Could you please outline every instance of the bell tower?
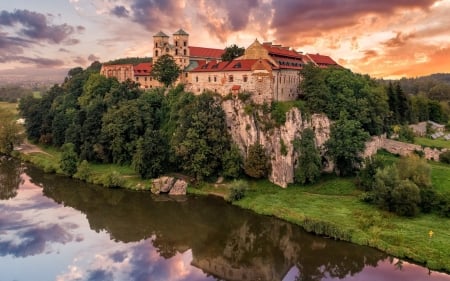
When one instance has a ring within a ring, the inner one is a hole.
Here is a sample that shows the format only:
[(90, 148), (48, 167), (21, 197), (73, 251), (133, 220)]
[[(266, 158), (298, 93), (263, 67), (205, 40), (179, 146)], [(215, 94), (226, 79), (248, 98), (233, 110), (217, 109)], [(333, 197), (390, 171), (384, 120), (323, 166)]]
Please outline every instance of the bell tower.
[(170, 54), (169, 40), (169, 36), (164, 33), (161, 31), (156, 34), (153, 37), (154, 44), (153, 49), (153, 62), (156, 62), (157, 59), (163, 55), (168, 54)]
[(174, 47), (173, 54), (174, 58), (178, 65), (183, 69), (189, 65), (189, 34), (182, 29), (179, 29), (178, 31), (173, 34)]

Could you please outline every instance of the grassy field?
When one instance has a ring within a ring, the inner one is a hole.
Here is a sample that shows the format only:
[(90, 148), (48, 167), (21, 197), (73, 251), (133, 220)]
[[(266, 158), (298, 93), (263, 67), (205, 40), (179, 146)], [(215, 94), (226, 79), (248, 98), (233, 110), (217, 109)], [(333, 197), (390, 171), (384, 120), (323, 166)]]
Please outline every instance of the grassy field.
[(450, 141), (448, 141), (442, 138), (434, 139), (432, 139), (424, 137), (415, 137), (414, 142), (416, 144), (423, 146), (439, 148), (445, 148), (450, 149)]

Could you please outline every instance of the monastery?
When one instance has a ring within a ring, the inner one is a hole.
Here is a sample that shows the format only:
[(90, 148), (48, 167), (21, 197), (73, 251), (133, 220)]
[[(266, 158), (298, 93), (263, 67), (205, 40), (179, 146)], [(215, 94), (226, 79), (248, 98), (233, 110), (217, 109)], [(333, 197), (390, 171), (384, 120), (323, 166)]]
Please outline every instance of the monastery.
[[(258, 103), (277, 101), (295, 100), (299, 97), (298, 84), (300, 79), (300, 71), (305, 64), (311, 63), (319, 67), (339, 66), (336, 62), (328, 56), (317, 54), (305, 54), (280, 45), (275, 45), (270, 42), (260, 43), (257, 39), (246, 49), (244, 55), (231, 61), (222, 61), (221, 57), (225, 50), (190, 46), (188, 33), (181, 29), (173, 34), (173, 41), (169, 43), (169, 36), (161, 31), (153, 36), (153, 62), (163, 55), (170, 54), (183, 71), (177, 81), (185, 84), (185, 90), (198, 93), (208, 90), (218, 93), (223, 96), (230, 94), (237, 94), (241, 92), (254, 92), (253, 100)], [(129, 64), (103, 65), (101, 69), (101, 74), (107, 77), (115, 77), (122, 82), (129, 79), (139, 83), (141, 87), (146, 89), (161, 86), (161, 84), (150, 76), (152, 69), (152, 63), (141, 63), (136, 65)]]

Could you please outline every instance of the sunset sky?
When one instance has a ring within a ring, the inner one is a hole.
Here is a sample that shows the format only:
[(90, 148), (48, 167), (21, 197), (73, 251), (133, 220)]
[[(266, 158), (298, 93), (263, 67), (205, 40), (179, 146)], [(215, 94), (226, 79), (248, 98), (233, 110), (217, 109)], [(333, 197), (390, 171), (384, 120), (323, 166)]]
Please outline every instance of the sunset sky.
[(56, 69), (66, 69), (78, 66), (86, 67), (95, 59), (103, 62), (122, 57), (152, 56), (152, 36), (160, 30), (169, 35), (182, 28), (190, 34), (190, 45), (195, 46), (222, 48), (234, 44), (247, 48), (256, 38), (260, 41), (269, 41), (291, 47), (298, 51), (329, 55), (343, 66), (359, 73), (367, 73), (376, 78), (394, 78), (419, 76), (440, 72), (450, 72), (450, 0), (274, 0), (56, 0), (16, 0), (1, 1), (0, 8), (0, 75), (28, 75)]

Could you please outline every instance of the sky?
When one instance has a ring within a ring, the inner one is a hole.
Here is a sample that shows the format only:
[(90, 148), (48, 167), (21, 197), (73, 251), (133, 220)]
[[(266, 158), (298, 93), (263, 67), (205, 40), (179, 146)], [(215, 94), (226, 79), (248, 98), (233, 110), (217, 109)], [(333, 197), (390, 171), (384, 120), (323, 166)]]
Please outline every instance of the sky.
[(86, 67), (96, 60), (103, 62), (119, 58), (151, 56), (153, 43), (152, 36), (161, 30), (169, 35), (182, 28), (190, 34), (190, 45), (222, 49), (233, 44), (247, 48), (256, 38), (261, 42), (268, 41), (290, 47), (298, 51), (328, 55), (343, 66), (355, 72), (367, 74), (377, 78), (394, 78), (424, 76), (433, 73), (450, 73), (450, 0), (234, 0), (17, 0), (0, 2), (0, 76), (21, 79), (69, 69), (77, 66)]

